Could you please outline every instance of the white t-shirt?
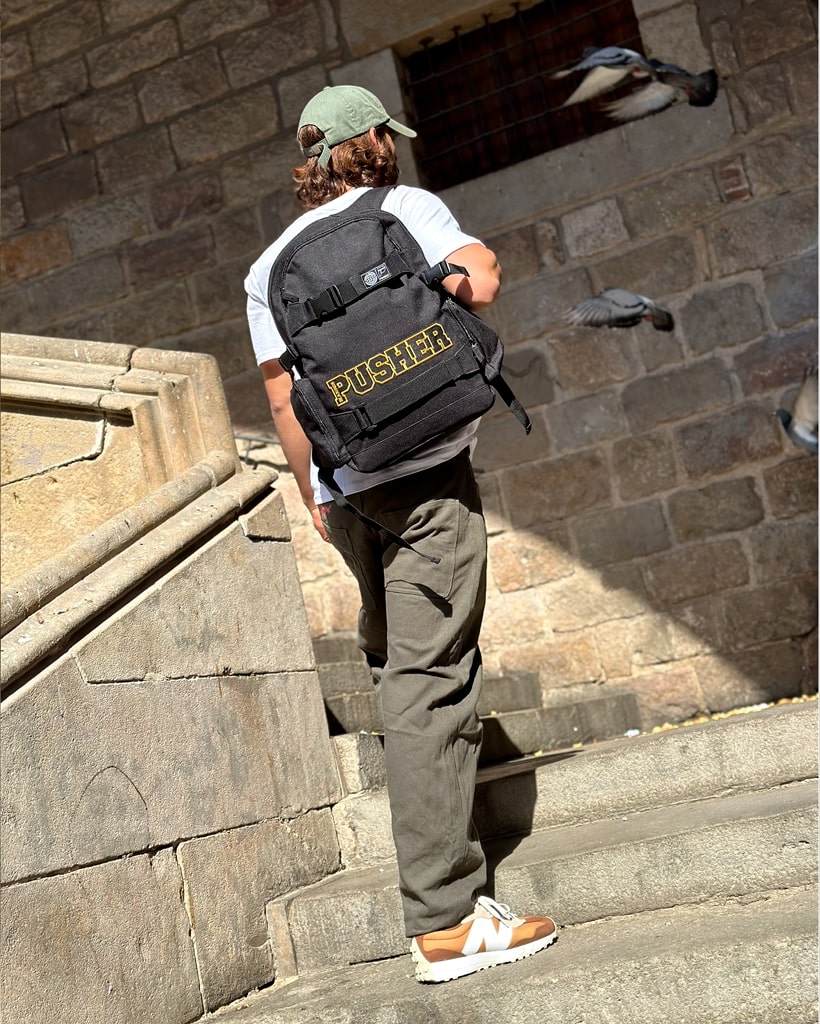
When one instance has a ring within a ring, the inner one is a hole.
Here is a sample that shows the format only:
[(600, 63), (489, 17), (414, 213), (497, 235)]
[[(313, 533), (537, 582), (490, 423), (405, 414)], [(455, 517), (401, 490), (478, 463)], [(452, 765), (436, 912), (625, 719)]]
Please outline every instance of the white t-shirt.
[[(258, 364), (278, 358), (286, 351), (285, 343), (277, 329), (267, 302), (267, 283), (275, 258), (288, 242), (309, 225), (325, 217), (343, 211), (360, 196), (364, 189), (356, 188), (299, 217), (262, 254), (252, 265), (244, 283), (248, 295), (247, 313), (252, 343)], [(387, 193), (383, 208), (397, 217), (417, 240), (429, 264), (434, 265), (461, 248), (480, 240), (462, 232), (451, 212), (437, 196), (422, 189), (399, 185)], [(363, 474), (347, 466), (334, 470), (334, 477), (344, 494), (349, 494), (438, 465), (474, 443), (479, 421), (475, 421), (431, 442), (403, 461), (384, 470)], [(332, 500), (331, 496), (319, 482), (316, 465), (311, 465), (312, 481), (317, 503)]]

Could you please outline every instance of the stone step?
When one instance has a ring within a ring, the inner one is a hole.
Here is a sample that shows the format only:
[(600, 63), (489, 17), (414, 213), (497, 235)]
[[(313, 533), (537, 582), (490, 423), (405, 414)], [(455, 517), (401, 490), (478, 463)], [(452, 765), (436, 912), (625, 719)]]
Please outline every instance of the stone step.
[(749, 902), (733, 900), (665, 909), (560, 929), (558, 941), (546, 951), (517, 963), (472, 975), (445, 985), (421, 985), (414, 980), (410, 956), (330, 970), (254, 993), (220, 1012), (221, 1024), (327, 1024), (328, 1020), (350, 1024), (429, 1024), (443, 1021), (476, 1024), (544, 1024), (548, 1021), (590, 1024), (722, 1024), (816, 1024), (817, 891), (813, 888), (788, 892), (779, 891)]
[[(816, 881), (817, 789), (815, 780), (775, 789), (696, 801), (485, 843), (495, 897), (522, 912), (551, 914), (561, 924), (577, 924), (615, 916), (634, 915), (666, 907), (745, 897), (770, 891), (810, 885)], [(268, 905), (276, 963), (293, 976), (400, 954), (406, 949), (396, 871), (393, 860), (355, 870), (346, 870)]]
[(351, 662), (359, 662), (366, 664), (364, 655), (358, 646), (354, 634), (335, 634), (328, 636), (313, 639), (312, 643), (316, 664)]

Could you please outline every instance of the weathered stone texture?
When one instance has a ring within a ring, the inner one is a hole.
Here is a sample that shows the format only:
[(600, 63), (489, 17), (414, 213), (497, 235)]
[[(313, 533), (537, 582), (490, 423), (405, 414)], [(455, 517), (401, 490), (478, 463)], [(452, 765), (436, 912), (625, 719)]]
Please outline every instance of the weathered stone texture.
[(268, 4), (263, 0), (236, 0), (226, 6), (222, 0), (195, 0), (185, 6), (179, 14), (178, 24), (184, 47), (190, 49), (212, 41), (220, 36), (230, 34), (268, 18), (270, 12)]
[(39, 275), (71, 260), (71, 246), (65, 224), (54, 224), (9, 240), (5, 242), (0, 253), (0, 270), (4, 279), (10, 281), (22, 281)]
[(775, 455), (781, 450), (781, 440), (777, 430), (779, 424), (772, 414), (772, 409), (757, 405), (750, 405), (726, 411), (718, 416), (684, 426), (675, 431), (675, 444), (681, 464), (690, 478), (701, 479)]
[(157, 1020), (191, 1021), (203, 1013), (194, 950), (189, 938), (189, 921), (181, 898), (182, 876), (172, 850), (164, 850), (6, 887), (2, 891), (2, 941), (0, 952), (4, 981), (3, 1016), (43, 1024), (63, 1024), (67, 1021), (85, 1021), (91, 1024), (156, 1024)]
[(626, 561), (667, 549), (671, 542), (668, 528), (660, 502), (650, 501), (640, 504), (599, 512), (579, 518), (575, 523), (573, 529), (579, 555), (586, 564), (594, 566)]
[(764, 703), (799, 694), (803, 688), (805, 673), (803, 654), (799, 643), (792, 640), (784, 640), (733, 654), (731, 658), (711, 655), (693, 660), (693, 667), (699, 681), (707, 711), (717, 712)]
[(752, 204), (745, 204), (708, 225), (707, 234), (712, 250), (715, 264), (721, 274), (726, 275), (760, 267), (804, 253), (816, 248), (816, 193), (812, 190), (765, 199)]
[(249, 144), (269, 137), (275, 133), (277, 126), (271, 90), (267, 85), (231, 96), (218, 103), (182, 116), (170, 125), (170, 134), (174, 149), (182, 167), (204, 162), (235, 151)]
[(154, 68), (179, 54), (179, 42), (174, 21), (167, 19), (136, 30), (112, 42), (104, 44), (89, 52), (87, 56), (92, 84), (96, 87), (110, 85), (124, 80), (134, 74)]
[(690, 350), (697, 354), (704, 354), (718, 348), (729, 347), (758, 338), (764, 329), (763, 313), (752, 285), (743, 282), (700, 290), (693, 294), (681, 309), (679, 321)]
[(669, 722), (681, 721), (692, 717), (703, 709), (703, 696), (696, 674), (691, 667), (680, 667), (657, 672), (637, 674), (629, 679), (629, 687), (636, 695), (641, 721), (641, 727), (645, 730)]
[(728, 404), (732, 399), (731, 385), (725, 368), (719, 360), (709, 359), (637, 380), (625, 387), (622, 396), (623, 408), (631, 429), (635, 431), (644, 431), (662, 423), (682, 419), (695, 413)]
[(580, 392), (594, 392), (603, 387), (629, 380), (638, 375), (639, 365), (630, 331), (609, 331), (604, 334), (591, 332), (587, 329), (576, 328), (548, 340), (556, 369), (556, 379), (565, 393)]
[(603, 261), (595, 265), (595, 273), (599, 286), (603, 287), (617, 282), (618, 286), (637, 291), (659, 300), (665, 295), (692, 288), (699, 280), (700, 276), (698, 255), (690, 238), (673, 236), (664, 238), (643, 247)]
[(187, 109), (215, 100), (227, 91), (227, 84), (218, 53), (215, 49), (204, 49), (176, 60), (166, 62), (143, 81), (137, 91), (138, 100), (146, 122), (151, 123), (167, 120)]
[(818, 479), (817, 474), (817, 460), (806, 455), (791, 459), (776, 466), (767, 468), (762, 476), (772, 514), (779, 518), (787, 518), (815, 510), (817, 506)]
[(89, 150), (104, 143), (138, 130), (142, 127), (142, 120), (132, 82), (98, 92), (93, 92), (70, 103), (63, 112), (63, 121), (71, 148), (74, 152)]
[(87, 46), (102, 36), (102, 20), (98, 4), (92, 0), (76, 0), (76, 2), (61, 5), (51, 13), (31, 24), (28, 29), (32, 52), (36, 63), (44, 64)]
[[(279, 15), (271, 24), (247, 29), (222, 47), (223, 58), (227, 68), (230, 83), (233, 88), (242, 88), (270, 77), (271, 67), (281, 71), (298, 66), (321, 55), (324, 38), (324, 29), (318, 7), (313, 2), (305, 2), (296, 10)], [(266, 113), (271, 114), (275, 106), (268, 100)]]
[(752, 556), (756, 578), (762, 582), (794, 577), (804, 574), (809, 574), (816, 569), (818, 560), (818, 533), (816, 515), (804, 520), (773, 523), (759, 527), (751, 533)]
[(747, 347), (734, 358), (735, 370), (745, 395), (753, 396), (770, 392), (774, 389), (796, 387), (801, 383), (806, 368), (816, 360), (817, 336), (815, 327), (807, 327), (792, 331), (784, 335), (765, 338), (761, 341)]
[(606, 392), (600, 391), (594, 395), (576, 398), (559, 405), (548, 408), (546, 412), (550, 436), (556, 452), (560, 453), (594, 446), (610, 439), (622, 436), (626, 431), (626, 424), (618, 395), (614, 391)]
[(88, 154), (80, 154), (39, 171), (25, 180), (22, 187), (23, 200), (30, 220), (34, 222), (52, 218), (61, 212), (66, 212), (96, 197), (100, 191), (93, 157)]
[(10, 126), (4, 130), (2, 141), (2, 172), (4, 181), (11, 180), (24, 173), (57, 160), (66, 154), (68, 150), (58, 111), (53, 110), (44, 112), (26, 120)]
[(816, 316), (818, 308), (818, 266), (816, 253), (764, 270), (764, 283), (767, 301), (773, 321), (781, 329), (812, 319)]
[(565, 527), (549, 528), (544, 527), (525, 531), (509, 531), (490, 542), (490, 571), (495, 584), (502, 593), (534, 586), (571, 574), (574, 570), (574, 561), (570, 553), (568, 532)]
[(523, 466), (503, 470), (501, 474), (503, 492), (512, 524), (520, 528), (536, 523), (566, 518), (583, 510), (607, 502), (611, 492), (611, 484), (607, 467), (601, 455), (595, 452), (584, 452), (577, 455), (553, 460), (536, 462)]
[(572, 258), (590, 256), (616, 246), (630, 238), (616, 200), (608, 199), (576, 210), (564, 216), (561, 221), (567, 254)]
[(74, 58), (38, 70), (17, 82), (14, 87), (20, 115), (26, 117), (32, 114), (65, 104), (69, 100), (85, 91), (88, 79), (85, 65), (81, 60)]
[(817, 626), (817, 599), (816, 580), (811, 576), (804, 576), (788, 581), (778, 581), (752, 589), (740, 589), (724, 596), (727, 629), (734, 648), (742, 648), (808, 634)]
[(176, 162), (165, 127), (156, 127), (115, 141), (99, 149), (96, 154), (98, 170), (106, 193), (111, 194), (129, 192), (141, 183), (166, 178), (176, 171)]
[(126, 249), (126, 265), (129, 278), (134, 288), (138, 290), (154, 287), (171, 276), (186, 276), (213, 264), (213, 239), (207, 226), (195, 225), (170, 237), (136, 244)]
[(743, 530), (760, 522), (766, 514), (753, 477), (714, 482), (698, 490), (680, 491), (668, 496), (669, 517), (678, 540), (682, 541), (695, 540), (722, 533)]
[(186, 902), (191, 918), (205, 1008), (214, 1009), (274, 980), (275, 967), (264, 908), (268, 902), (333, 873), (340, 868), (339, 845), (330, 811), (326, 809), (301, 816), (288, 824), (274, 821), (181, 843), (177, 854), (185, 882)]
[(747, 560), (739, 541), (733, 540), (679, 548), (669, 553), (657, 555), (648, 561), (644, 568), (647, 589), (652, 597), (662, 605), (675, 604), (722, 590), (741, 586), (749, 582), (750, 576)]
[(509, 461), (509, 451), (515, 449), (519, 450), (523, 459), (534, 460), (543, 458), (551, 453), (552, 447), (543, 415), (536, 412), (530, 412), (532, 426), (531, 433), (527, 435), (520, 423), (509, 414), (488, 416), (483, 419), (479, 427), (477, 444), (473, 458), (475, 468), (479, 472), (493, 471), (506, 466)]
[(761, 0), (761, 2), (748, 6), (739, 19), (737, 27), (737, 37), (740, 52), (745, 64), (749, 66), (760, 63), (771, 57), (799, 47), (816, 32), (807, 4), (801, 0)]
[(674, 486), (677, 480), (677, 470), (671, 438), (666, 434), (658, 433), (629, 437), (613, 445), (613, 463), (620, 497), (627, 501), (643, 498), (666, 490)]
[(495, 252), (504, 274), (504, 281), (508, 283), (535, 275), (539, 269), (539, 259), (533, 229), (530, 225), (486, 240), (486, 244)]
[(149, 217), (144, 204), (134, 196), (110, 199), (102, 199), (94, 203), (87, 203), (72, 213), (68, 220), (68, 230), (74, 257), (81, 258), (102, 250), (110, 250), (146, 234), (149, 229)]
[(625, 224), (633, 236), (650, 237), (677, 229), (684, 225), (697, 223), (720, 206), (721, 198), (710, 167), (704, 167), (667, 175), (657, 182), (625, 192), (619, 199)]
[(753, 189), (756, 196), (784, 193), (817, 182), (817, 133), (805, 127), (787, 133), (767, 137), (748, 149), (745, 155), (745, 162)]

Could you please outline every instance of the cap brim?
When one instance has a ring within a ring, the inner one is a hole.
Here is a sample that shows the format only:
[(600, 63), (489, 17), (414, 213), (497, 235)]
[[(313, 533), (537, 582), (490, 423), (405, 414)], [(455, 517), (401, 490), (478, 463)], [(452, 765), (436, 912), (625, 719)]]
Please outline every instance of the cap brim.
[(387, 127), (393, 131), (409, 138), (413, 138), (417, 137), (417, 132), (392, 118), (388, 118), (386, 122)]

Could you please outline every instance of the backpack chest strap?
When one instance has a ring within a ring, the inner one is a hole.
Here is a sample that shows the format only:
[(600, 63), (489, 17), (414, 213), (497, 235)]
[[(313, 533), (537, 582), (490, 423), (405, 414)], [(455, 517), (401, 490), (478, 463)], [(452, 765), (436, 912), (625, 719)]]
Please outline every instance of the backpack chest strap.
[(346, 280), (331, 286), (306, 300), (290, 304), (287, 309), (288, 327), (292, 337), (308, 325), (319, 322), (324, 318), (347, 306), (364, 294), (401, 276), (412, 274), (412, 269), (403, 255), (397, 251), (389, 255), (380, 263), (362, 272), (353, 275)]

